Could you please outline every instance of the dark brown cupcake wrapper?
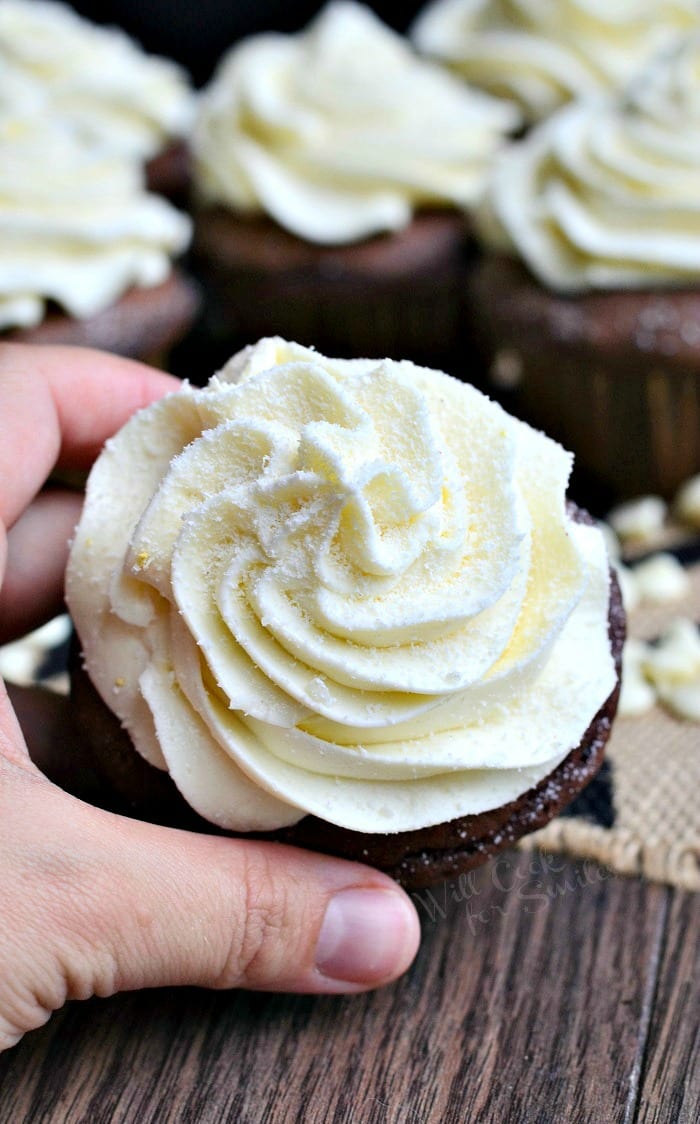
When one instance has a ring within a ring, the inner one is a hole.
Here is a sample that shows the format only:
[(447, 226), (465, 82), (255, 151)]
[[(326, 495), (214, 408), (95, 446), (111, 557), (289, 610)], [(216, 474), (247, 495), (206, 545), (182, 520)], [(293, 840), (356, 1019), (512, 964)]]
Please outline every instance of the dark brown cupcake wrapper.
[(127, 357), (150, 361), (157, 359), (184, 336), (196, 316), (200, 302), (199, 288), (176, 268), (163, 283), (151, 288), (135, 288), (126, 293), (115, 304), (87, 319), (76, 319), (57, 311), (51, 312), (37, 327), (11, 330), (2, 334), (2, 338), (8, 341), (34, 344), (79, 346), (95, 348)]
[(467, 285), (467, 316), (480, 350), (487, 383), (497, 395), (505, 392), (508, 408), (546, 431), (575, 453), (578, 465), (608, 489), (610, 502), (651, 492), (670, 497), (687, 478), (700, 470), (700, 289), (653, 292), (609, 292), (567, 297), (548, 292), (517, 263), (497, 256), (477, 264)]
[(145, 167), (146, 186), (148, 191), (163, 195), (179, 206), (186, 210), (191, 182), (191, 153), (186, 141), (174, 141), (148, 161)]
[(267, 335), (277, 335), (314, 347), (323, 354), (347, 357), (399, 357), (448, 370), (454, 365), (460, 324), (461, 289), (469, 255), (463, 218), (451, 213), (431, 213), (418, 217), (406, 230), (348, 247), (318, 247), (305, 243), (275, 226), (270, 220), (239, 219), (218, 209), (202, 212), (196, 222), (193, 261), (207, 290), (211, 329), (216, 338), (230, 340), (232, 349)]

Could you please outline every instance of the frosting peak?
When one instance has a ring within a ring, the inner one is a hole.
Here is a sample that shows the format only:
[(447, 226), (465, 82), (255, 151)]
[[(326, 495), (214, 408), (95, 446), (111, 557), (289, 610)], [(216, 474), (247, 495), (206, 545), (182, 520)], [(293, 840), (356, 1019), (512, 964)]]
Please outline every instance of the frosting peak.
[[(136, 43), (119, 30), (95, 25), (77, 15), (68, 5), (47, 0), (0, 0), (0, 94), (8, 82), (24, 80), (26, 90), (43, 99), (44, 111), (62, 117), (91, 140), (109, 149), (142, 161), (154, 155), (174, 138), (185, 135), (191, 125), (195, 101), (185, 72), (172, 61), (145, 54)], [(15, 107), (21, 112), (28, 107), (23, 99)]]
[(562, 108), (501, 156), (495, 167), (481, 214), (484, 239), (503, 249), (517, 251), (535, 274), (549, 287), (563, 291), (614, 288), (649, 288), (667, 285), (697, 284), (700, 274), (700, 67), (700, 33), (655, 63), (625, 94), (610, 102), (586, 101)]
[(415, 22), (411, 36), (420, 50), (450, 65), (474, 85), (517, 102), (529, 120), (539, 120), (569, 100), (614, 92), (624, 87), (659, 53), (681, 42), (700, 27), (700, 6), (692, 0), (499, 0), (433, 0)]
[(553, 442), (512, 419), (473, 388), (411, 363), (333, 360), (273, 338), (237, 355), (203, 391), (187, 387), (136, 415), (108, 445), (92, 472), (68, 570), (67, 594), (92, 679), (148, 761), (167, 768), (191, 805), (212, 821), (236, 830), (277, 828), (311, 814), (359, 831), (406, 831), (500, 805), (540, 781), (575, 747), (615, 684), (607, 630), (608, 580), (604, 543), (598, 529), (571, 522), (563, 505), (571, 458)]
[(172, 256), (184, 249), (189, 237), (190, 222), (162, 199), (143, 190), (141, 172), (133, 162), (95, 146), (63, 122), (47, 120), (43, 113), (18, 114), (7, 109), (0, 95), (0, 244), (0, 328), (33, 326), (43, 319), (47, 300), (53, 300), (75, 318), (88, 317), (111, 305), (131, 286), (152, 286), (163, 282), (172, 269)]
[(264, 34), (237, 45), (224, 59), (203, 97), (193, 139), (199, 192), (205, 202), (219, 202), (239, 212), (266, 212), (281, 226), (313, 243), (342, 244), (406, 226), (416, 206), (465, 206), (475, 201), (490, 163), (505, 134), (519, 122), (514, 108), (471, 90), (435, 66), (419, 59), (404, 39), (383, 25), (367, 7), (343, 0), (328, 4), (305, 32), (295, 35)]

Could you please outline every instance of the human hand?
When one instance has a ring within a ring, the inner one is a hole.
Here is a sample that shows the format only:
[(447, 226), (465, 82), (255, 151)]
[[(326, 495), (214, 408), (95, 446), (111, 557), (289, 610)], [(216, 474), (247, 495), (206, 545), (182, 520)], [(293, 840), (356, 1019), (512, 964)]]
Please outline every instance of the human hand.
[[(25, 1032), (41, 1025), (67, 1000), (144, 987), (184, 984), (317, 993), (356, 993), (392, 980), (407, 968), (418, 946), (418, 920), (408, 897), (388, 877), (361, 865), (276, 844), (192, 834), (123, 818), (86, 804), (53, 784), (30, 758), (28, 746), (4, 685), (0, 685), (0, 1049), (14, 1045)], [(28, 347), (8, 344), (0, 346), (0, 644), (37, 626), (60, 609), (68, 541), (79, 514), (80, 496), (56, 489), (39, 492), (51, 471), (87, 469), (105, 440), (136, 410), (177, 387), (175, 380), (139, 364), (81, 349)], [(35, 758), (45, 767), (69, 728), (57, 698), (41, 711), (24, 700), (25, 727), (41, 714), (43, 756)]]

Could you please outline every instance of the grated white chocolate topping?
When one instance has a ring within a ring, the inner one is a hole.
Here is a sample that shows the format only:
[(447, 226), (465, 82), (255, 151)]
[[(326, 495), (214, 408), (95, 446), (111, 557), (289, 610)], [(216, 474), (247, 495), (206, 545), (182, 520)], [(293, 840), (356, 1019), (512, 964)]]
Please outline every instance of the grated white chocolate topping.
[(686, 570), (676, 557), (666, 552), (658, 552), (636, 565), (632, 572), (636, 583), (640, 602), (648, 604), (664, 604), (679, 600), (690, 591), (690, 579)]
[(627, 638), (623, 649), (621, 687), (618, 709), (618, 715), (628, 717), (636, 717), (646, 714), (655, 706), (657, 698), (655, 689), (644, 673), (644, 662), (646, 658), (648, 646), (644, 641), (634, 638)]
[(145, 192), (139, 167), (130, 159), (104, 151), (61, 122), (36, 113), (20, 115), (7, 109), (0, 95), (0, 147), (4, 156), (0, 164), (0, 329), (33, 326), (43, 319), (49, 299), (75, 318), (87, 318), (114, 304), (124, 292), (135, 286), (149, 287), (162, 283), (172, 271), (172, 257), (186, 248), (190, 233), (190, 221), (161, 198)]
[[(146, 54), (136, 43), (118, 29), (98, 26), (80, 17), (68, 5), (47, 0), (0, 0), (0, 98), (11, 82), (14, 96), (19, 97), (19, 82), (23, 83), (26, 98), (41, 98), (45, 112), (69, 122), (88, 139), (108, 149), (143, 161), (155, 155), (173, 140), (185, 136), (192, 124), (195, 98), (185, 71), (172, 61)], [(16, 102), (15, 110), (20, 113), (29, 108), (24, 98)]]
[(695, 623), (687, 618), (678, 618), (672, 621), (656, 642), (627, 641), (624, 652), (622, 686), (619, 710), (622, 715), (633, 716), (647, 712), (657, 701), (682, 720), (700, 722), (700, 634)]
[(368, 7), (342, 0), (328, 4), (306, 31), (296, 35), (264, 34), (237, 45), (223, 60), (210, 86), (202, 95), (193, 141), (197, 190), (203, 202), (223, 204), (240, 213), (265, 213), (281, 226), (311, 243), (345, 244), (406, 226), (417, 206), (466, 207), (476, 202), (495, 154), (520, 118), (514, 107), (464, 87), (462, 83), (433, 64), (420, 60), (404, 39), (383, 25)]
[(448, 65), (477, 87), (517, 102), (530, 122), (541, 119), (569, 100), (614, 92), (626, 86), (657, 54), (670, 48), (700, 28), (700, 8), (694, 0), (500, 0), (435, 0), (420, 13), (410, 33), (418, 49)]
[(584, 101), (562, 108), (498, 158), (483, 207), (483, 238), (498, 249), (518, 254), (543, 284), (557, 291), (574, 292), (595, 289), (637, 289), (698, 284), (700, 277), (700, 72), (700, 34), (650, 68), (625, 97), (613, 102)]
[(637, 543), (642, 544), (655, 541), (664, 528), (668, 510), (667, 504), (662, 497), (654, 495), (645, 495), (625, 502), (612, 509), (607, 516), (607, 522), (620, 540), (624, 543)]
[(674, 513), (678, 519), (693, 528), (700, 530), (700, 473), (684, 482), (674, 500)]
[(292, 343), (269, 338), (235, 356), (206, 389), (184, 388), (136, 415), (108, 444), (93, 469), (67, 573), (67, 596), (93, 682), (149, 762), (167, 769), (191, 806), (216, 824), (236, 830), (271, 829), (295, 822), (307, 813), (360, 832), (398, 832), (501, 806), (539, 782), (575, 747), (616, 684), (608, 634), (609, 576), (604, 540), (596, 527), (572, 522), (564, 508), (571, 456), (464, 383), (407, 362), (329, 359)]

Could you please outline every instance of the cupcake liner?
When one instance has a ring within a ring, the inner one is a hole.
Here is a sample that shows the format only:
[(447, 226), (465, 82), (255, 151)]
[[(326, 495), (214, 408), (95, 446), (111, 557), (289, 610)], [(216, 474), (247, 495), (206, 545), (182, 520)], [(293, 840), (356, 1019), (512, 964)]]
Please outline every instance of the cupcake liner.
[(506, 259), (491, 258), (476, 267), (468, 287), (467, 312), (481, 356), (485, 382), (495, 394), (507, 399), (509, 409), (547, 432), (574, 451), (577, 465), (608, 491), (610, 501), (652, 492), (671, 497), (683, 481), (700, 469), (700, 291), (615, 292), (563, 297), (545, 291), (522, 267)]
[(164, 354), (184, 336), (193, 322), (199, 308), (200, 296), (197, 286), (178, 270), (174, 270), (165, 282), (152, 288), (131, 289), (113, 305), (99, 313), (84, 320), (72, 318), (59, 311), (51, 312), (37, 327), (11, 330), (1, 335), (7, 341), (36, 344), (81, 346), (95, 348), (158, 365), (164, 361)]
[(208, 325), (213, 338), (231, 351), (266, 335), (280, 335), (317, 348), (320, 352), (347, 357), (398, 357), (450, 371), (458, 360), (457, 342), (460, 325), (460, 295), (468, 257), (462, 220), (458, 215), (443, 213), (420, 216), (404, 231), (350, 247), (313, 247), (280, 230), (268, 220), (243, 220), (219, 211), (201, 213), (195, 227), (194, 262), (208, 294)]
[(163, 195), (179, 207), (186, 211), (191, 179), (191, 154), (188, 146), (183, 140), (171, 144), (146, 162), (145, 169), (147, 191)]

